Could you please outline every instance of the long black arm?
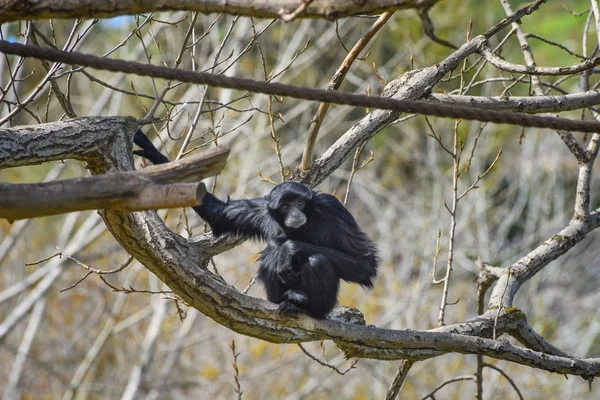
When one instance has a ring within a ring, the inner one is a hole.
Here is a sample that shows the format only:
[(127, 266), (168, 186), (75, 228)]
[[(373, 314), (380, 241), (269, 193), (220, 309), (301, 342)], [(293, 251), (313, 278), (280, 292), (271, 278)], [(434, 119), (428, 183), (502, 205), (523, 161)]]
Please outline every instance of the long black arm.
[(311, 243), (318, 244), (317, 249), (313, 248), (312, 251), (319, 252), (328, 257), (339, 278), (351, 282), (358, 283), (369, 288), (373, 286), (373, 282), (377, 274), (378, 268), (377, 250), (374, 244), (360, 228), (351, 214), (334, 196), (324, 193), (320, 193), (313, 198), (315, 210), (309, 229), (313, 236), (312, 238), (307, 238)]
[(266, 240), (271, 238), (275, 238), (280, 235), (281, 230), (274, 221), (269, 218), (266, 200), (261, 197), (253, 199), (233, 200), (222, 201), (210, 193), (207, 193), (203, 199), (203, 204), (192, 208), (204, 220), (209, 224), (215, 236), (219, 236), (229, 233), (237, 235), (245, 238)]
[[(215, 236), (230, 233), (246, 238), (259, 239), (273, 238), (280, 234), (280, 229), (268, 216), (266, 200), (262, 197), (246, 200), (230, 200), (224, 202), (208, 192), (203, 199), (203, 204), (192, 208), (198, 215), (209, 224)], [(142, 149), (132, 152), (147, 159), (154, 164), (161, 164), (169, 162), (169, 159), (156, 148), (143, 132), (139, 131), (134, 136), (134, 143)]]

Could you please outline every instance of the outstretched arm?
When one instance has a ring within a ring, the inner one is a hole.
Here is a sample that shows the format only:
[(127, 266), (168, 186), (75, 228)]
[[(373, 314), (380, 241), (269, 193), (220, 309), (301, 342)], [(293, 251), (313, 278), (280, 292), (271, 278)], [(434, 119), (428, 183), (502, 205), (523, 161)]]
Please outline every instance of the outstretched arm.
[(278, 232), (276, 224), (272, 222), (267, 209), (266, 200), (261, 197), (253, 199), (233, 200), (222, 201), (210, 193), (208, 193), (204, 196), (202, 205), (193, 207), (194, 211), (204, 220), (209, 224), (214, 235), (218, 236), (229, 233), (237, 235), (245, 238), (256, 239), (265, 239), (277, 236)]
[[(192, 207), (198, 215), (209, 224), (215, 236), (230, 233), (246, 238), (263, 239), (277, 235), (278, 231), (276, 224), (269, 217), (265, 198), (260, 198), (245, 200), (229, 200), (223, 202), (211, 193), (206, 193), (201, 206)], [(169, 162), (168, 158), (157, 149), (142, 131), (138, 131), (134, 136), (134, 143), (142, 149), (132, 152), (147, 159), (154, 164), (161, 164)]]

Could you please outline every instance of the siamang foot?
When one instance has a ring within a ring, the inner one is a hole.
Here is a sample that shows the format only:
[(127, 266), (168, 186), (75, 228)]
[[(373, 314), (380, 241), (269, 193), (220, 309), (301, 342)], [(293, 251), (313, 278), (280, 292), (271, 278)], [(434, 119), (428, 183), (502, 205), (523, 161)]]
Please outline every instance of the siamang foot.
[(288, 314), (300, 312), (305, 311), (305, 309), (308, 304), (308, 297), (306, 293), (302, 290), (294, 290), (290, 289), (285, 292), (283, 301), (279, 303), (279, 307), (278, 311), (283, 314)]
[(306, 307), (308, 304), (308, 296), (304, 290), (298, 289), (289, 289), (291, 290), (287, 290), (284, 294), (284, 298), (291, 301), (297, 305), (301, 307)]
[(281, 314), (285, 314), (285, 315), (298, 313), (302, 311), (302, 309), (296, 305), (296, 304), (289, 300), (283, 300), (280, 304), (279, 302), (278, 312)]

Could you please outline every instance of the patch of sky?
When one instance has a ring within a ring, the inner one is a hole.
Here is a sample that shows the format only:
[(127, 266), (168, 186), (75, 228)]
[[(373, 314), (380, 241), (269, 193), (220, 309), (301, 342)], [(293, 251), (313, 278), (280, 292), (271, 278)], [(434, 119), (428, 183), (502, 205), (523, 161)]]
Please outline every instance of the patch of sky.
[(124, 16), (113, 17), (115, 18), (102, 19), (99, 21), (102, 26), (106, 28), (121, 28), (125, 26), (131, 25), (135, 23), (135, 19), (134, 16), (128, 15), (122, 15)]

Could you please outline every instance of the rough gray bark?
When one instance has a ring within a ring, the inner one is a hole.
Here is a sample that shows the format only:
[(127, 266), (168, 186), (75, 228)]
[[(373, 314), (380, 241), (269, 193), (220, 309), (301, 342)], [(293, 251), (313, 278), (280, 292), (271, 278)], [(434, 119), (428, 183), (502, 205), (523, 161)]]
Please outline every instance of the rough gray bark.
[[(22, 19), (73, 18), (106, 18), (129, 14), (139, 14), (157, 11), (173, 11), (180, 10), (195, 11), (203, 13), (221, 13), (245, 16), (269, 18), (285, 18), (304, 5), (304, 0), (167, 0), (124, 0), (108, 2), (104, 2), (93, 0), (35, 0), (5, 0), (0, 2), (0, 22), (8, 22)], [(373, 0), (367, 1), (345, 0), (320, 0), (309, 2), (306, 8), (297, 13), (299, 18), (323, 18), (330, 19), (341, 18), (361, 14), (376, 14), (388, 10), (414, 8), (425, 8), (434, 5), (438, 0)]]
[[(158, 166), (151, 166), (142, 171), (128, 172), (114, 172), (95, 176), (31, 184), (0, 183), (0, 192), (5, 194), (0, 198), (0, 218), (5, 218), (11, 221), (19, 219), (37, 217), (90, 209), (116, 209), (124, 211), (136, 211), (199, 205), (206, 191), (204, 184), (198, 181), (221, 172), (229, 151), (226, 147), (219, 147), (183, 159)], [(0, 142), (5, 158), (12, 154), (20, 154), (23, 147), (30, 147), (38, 138), (51, 137), (44, 134), (42, 129), (53, 131), (60, 128), (65, 124), (58, 122), (37, 126), (34, 135), (28, 127), (0, 129)]]

